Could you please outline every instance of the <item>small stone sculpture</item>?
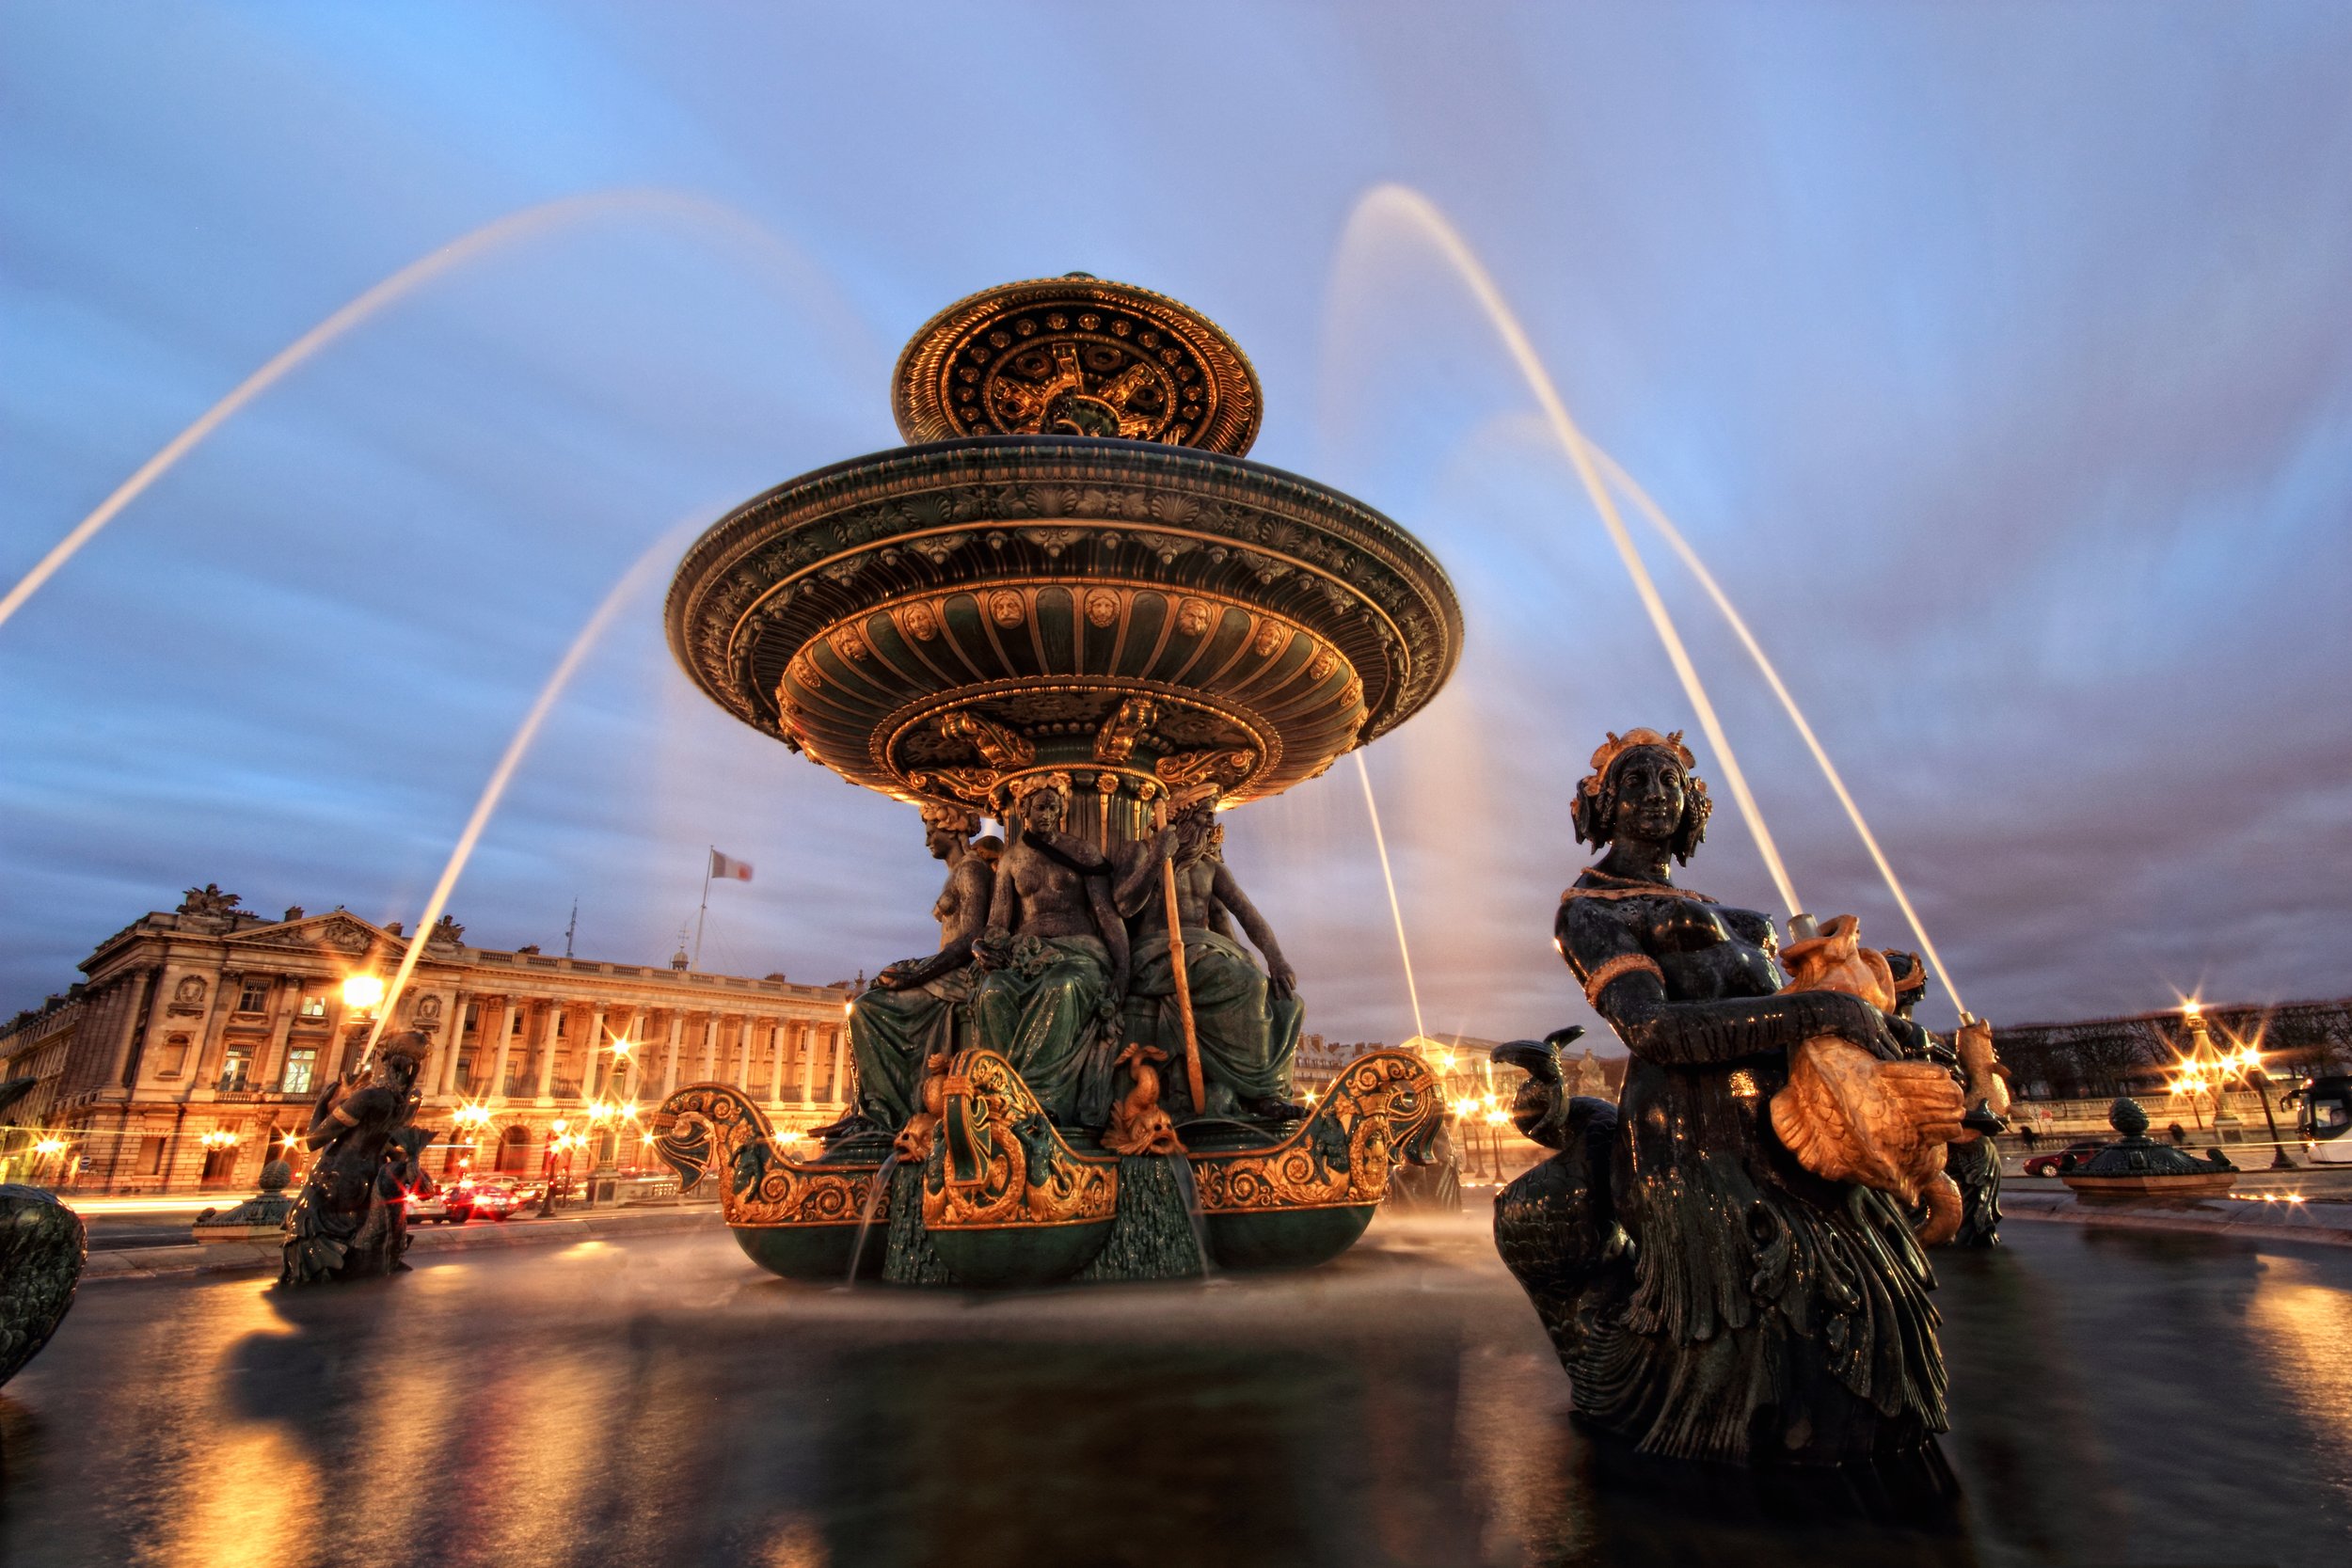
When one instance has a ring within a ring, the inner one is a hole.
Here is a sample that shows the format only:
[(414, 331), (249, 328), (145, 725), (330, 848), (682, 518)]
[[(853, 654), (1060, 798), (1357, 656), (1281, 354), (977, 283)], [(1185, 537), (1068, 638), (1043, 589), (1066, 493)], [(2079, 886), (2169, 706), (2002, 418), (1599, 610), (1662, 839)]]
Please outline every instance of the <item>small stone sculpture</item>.
[(402, 1257), (407, 1246), (405, 1210), (410, 1196), (431, 1196), (437, 1188), (417, 1161), (431, 1134), (410, 1124), (421, 1099), (413, 1087), (429, 1043), (420, 1032), (386, 1034), (375, 1049), (371, 1078), (362, 1085), (346, 1077), (329, 1083), (319, 1095), (304, 1143), (320, 1153), (286, 1222), (281, 1287), (389, 1275), (406, 1269)]

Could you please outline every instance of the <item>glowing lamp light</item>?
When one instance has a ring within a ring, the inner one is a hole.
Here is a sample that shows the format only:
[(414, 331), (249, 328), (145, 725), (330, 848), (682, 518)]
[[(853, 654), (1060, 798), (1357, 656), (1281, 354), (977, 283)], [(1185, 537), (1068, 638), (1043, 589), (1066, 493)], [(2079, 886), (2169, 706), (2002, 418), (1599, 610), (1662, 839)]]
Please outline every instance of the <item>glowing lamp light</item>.
[(564, 1133), (568, 1126), (566, 1118), (557, 1117), (551, 1121), (550, 1126), (553, 1132), (560, 1136)]
[(35, 1154), (44, 1157), (56, 1155), (64, 1152), (68, 1146), (64, 1139), (52, 1137), (39, 1140), (35, 1146)]
[(342, 986), (342, 995), (345, 1006), (359, 1013), (369, 1013), (381, 1004), (387, 991), (383, 979), (372, 974), (356, 974), (345, 978)]

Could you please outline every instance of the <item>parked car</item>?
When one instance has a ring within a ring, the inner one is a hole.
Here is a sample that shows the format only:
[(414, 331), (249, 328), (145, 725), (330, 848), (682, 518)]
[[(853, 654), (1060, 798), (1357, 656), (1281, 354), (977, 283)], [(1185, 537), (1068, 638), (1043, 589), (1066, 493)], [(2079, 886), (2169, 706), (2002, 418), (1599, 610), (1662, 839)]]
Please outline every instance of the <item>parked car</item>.
[(460, 1182), (438, 1187), (433, 1196), (413, 1196), (408, 1199), (407, 1217), (411, 1224), (436, 1223), (463, 1225), (473, 1213), (475, 1195), (469, 1188)]
[(2090, 1140), (2073, 1144), (2058, 1151), (2037, 1155), (2025, 1161), (2023, 1168), (2026, 1176), (2055, 1178), (2074, 1164), (2087, 1160), (2106, 1146), (2101, 1140)]
[(503, 1182), (481, 1182), (471, 1187), (472, 1212), (478, 1216), (503, 1223), (521, 1206), (514, 1189)]

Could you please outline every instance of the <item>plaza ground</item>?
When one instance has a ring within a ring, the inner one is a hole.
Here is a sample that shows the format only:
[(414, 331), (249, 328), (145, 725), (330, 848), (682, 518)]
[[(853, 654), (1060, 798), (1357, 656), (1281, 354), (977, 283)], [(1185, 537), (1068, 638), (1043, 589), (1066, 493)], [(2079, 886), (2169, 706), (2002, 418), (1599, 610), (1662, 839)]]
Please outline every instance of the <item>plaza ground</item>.
[(706, 1216), (690, 1230), (420, 1251), (417, 1272), (392, 1281), (285, 1296), (255, 1275), (117, 1282), (87, 1290), (55, 1341), (0, 1397), (0, 1560), (12, 1563), (766, 1563), (790, 1565), (1124, 1563), (1561, 1564), (1738, 1560), (1758, 1563), (2337, 1562), (2352, 1520), (2352, 1252), (2230, 1237), (2018, 1225), (1996, 1252), (1938, 1256), (1955, 1428), (1944, 1445), (1964, 1499), (1942, 1530), (1892, 1528), (1710, 1477), (1695, 1489), (1621, 1469), (1568, 1420), (1565, 1380), (1478, 1219), (1381, 1219), (1355, 1253), (1305, 1275), (998, 1296), (791, 1285), (759, 1274)]

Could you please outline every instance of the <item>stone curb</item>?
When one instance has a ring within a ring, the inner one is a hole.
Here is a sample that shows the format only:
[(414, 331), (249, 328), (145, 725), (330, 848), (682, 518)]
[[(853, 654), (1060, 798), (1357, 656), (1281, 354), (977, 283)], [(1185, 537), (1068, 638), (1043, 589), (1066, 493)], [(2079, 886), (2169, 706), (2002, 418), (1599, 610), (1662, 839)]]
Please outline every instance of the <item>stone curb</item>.
[[(682, 1209), (472, 1224), (461, 1227), (418, 1227), (412, 1232), (412, 1255), (538, 1245), (721, 1227), (723, 1222), (716, 1205), (698, 1205)], [(282, 1263), (278, 1242), (235, 1241), (188, 1243), (183, 1246), (97, 1251), (88, 1255), (81, 1279), (82, 1286), (103, 1282), (275, 1273)]]
[(2352, 1228), (2335, 1226), (2286, 1226), (2252, 1221), (2235, 1221), (2216, 1213), (2137, 1209), (2092, 1209), (2078, 1205), (2050, 1207), (2004, 1205), (2003, 1219), (2109, 1227), (2194, 1232), (2329, 1246), (2352, 1246)]

